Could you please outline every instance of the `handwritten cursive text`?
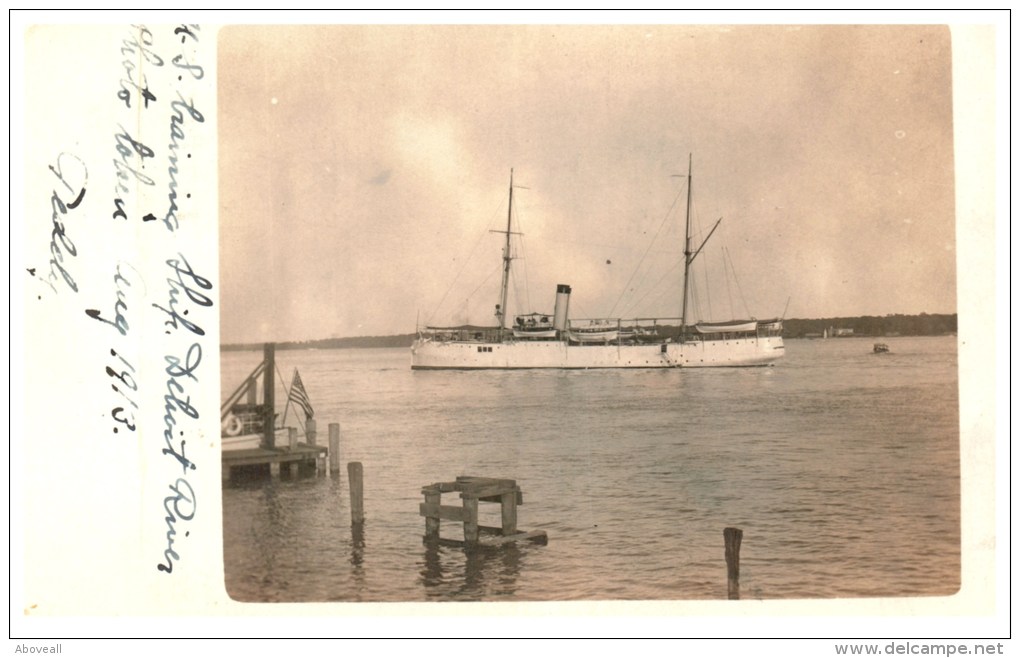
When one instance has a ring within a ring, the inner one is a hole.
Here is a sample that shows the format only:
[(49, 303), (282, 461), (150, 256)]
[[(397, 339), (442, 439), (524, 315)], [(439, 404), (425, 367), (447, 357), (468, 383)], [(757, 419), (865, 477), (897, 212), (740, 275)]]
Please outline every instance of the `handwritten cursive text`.
[[(168, 197), (169, 206), (166, 214), (163, 219), (164, 225), (173, 233), (179, 226), (177, 195), (179, 165), (178, 152), (180, 145), (186, 138), (184, 127), (186, 116), (191, 118), (195, 123), (203, 123), (205, 119), (201, 112), (194, 105), (194, 100), (186, 100), (178, 91), (178, 100), (171, 102), (171, 111), (170, 142), (168, 146), (169, 162), (168, 172), (170, 179)], [(190, 159), (190, 153), (186, 156)]]
[[(194, 517), (197, 507), (195, 494), (192, 487), (186, 479), (182, 477), (169, 486), (171, 495), (165, 497), (163, 504), (166, 514), (165, 521), (167, 526), (166, 539), (166, 548), (163, 554), (165, 562), (157, 564), (157, 569), (168, 574), (173, 572), (174, 561), (180, 560), (180, 556), (173, 547), (177, 532), (176, 525), (177, 521), (189, 521)], [(191, 532), (186, 532), (184, 536), (188, 536)]]
[[(166, 279), (170, 283), (168, 308), (153, 303), (153, 306), (167, 314), (170, 319), (163, 324), (177, 330), (181, 325), (198, 336), (206, 335), (202, 327), (183, 316), (188, 315), (188, 310), (178, 311), (179, 293), (184, 291), (188, 300), (201, 307), (207, 307), (212, 305), (212, 300), (201, 291), (212, 289), (212, 283), (206, 278), (195, 272), (183, 254), (179, 254), (179, 259), (172, 259), (165, 261), (173, 270), (177, 277)], [(170, 333), (169, 328), (166, 333)]]
[(54, 292), (58, 292), (55, 284), (62, 280), (71, 291), (78, 292), (78, 285), (65, 262), (65, 255), (75, 258), (78, 254), (77, 248), (66, 231), (65, 218), (69, 211), (77, 209), (84, 199), (88, 178), (88, 171), (83, 161), (74, 154), (64, 152), (58, 155), (55, 166), (50, 164), (49, 168), (67, 192), (60, 191), (59, 187), (54, 187), (50, 199), (52, 229), (49, 249), (51, 257), (49, 261), (50, 269), (46, 282)]

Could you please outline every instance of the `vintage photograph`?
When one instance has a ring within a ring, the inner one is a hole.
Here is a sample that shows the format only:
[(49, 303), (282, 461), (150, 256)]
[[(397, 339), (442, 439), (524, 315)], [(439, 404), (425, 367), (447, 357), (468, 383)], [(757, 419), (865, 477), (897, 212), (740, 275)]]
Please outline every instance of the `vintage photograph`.
[(234, 602), (612, 602), (951, 599), (963, 586), (960, 400), (952, 33), (947, 25), (521, 25), (244, 25), (218, 30), (216, 84), (223, 586)]

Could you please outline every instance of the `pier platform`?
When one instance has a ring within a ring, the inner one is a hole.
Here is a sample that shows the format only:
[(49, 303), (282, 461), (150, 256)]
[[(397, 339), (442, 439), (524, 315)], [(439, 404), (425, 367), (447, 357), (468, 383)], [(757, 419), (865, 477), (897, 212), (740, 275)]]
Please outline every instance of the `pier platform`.
[(256, 470), (260, 467), (267, 468), (271, 476), (278, 476), (285, 471), (294, 476), (302, 471), (316, 472), (326, 468), (327, 447), (298, 442), (296, 445), (277, 448), (256, 448), (237, 450), (226, 450), (222, 452), (222, 480), (229, 480), (234, 472), (239, 469)]

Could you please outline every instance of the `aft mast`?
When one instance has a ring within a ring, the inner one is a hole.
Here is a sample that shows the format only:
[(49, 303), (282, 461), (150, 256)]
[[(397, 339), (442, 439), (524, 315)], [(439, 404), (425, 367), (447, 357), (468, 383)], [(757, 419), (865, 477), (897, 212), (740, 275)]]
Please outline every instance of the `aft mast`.
[(688, 192), (686, 214), (686, 221), (684, 251), (685, 264), (684, 271), (683, 292), (680, 339), (682, 344), (685, 340), (686, 336), (689, 275), (690, 266), (692, 261), (691, 240), (691, 197), (692, 169), (692, 154), (689, 154), (689, 168), (687, 184)]
[(688, 186), (687, 211), (684, 254), (685, 258), (682, 312), (681, 342), (685, 342), (687, 329), (687, 309), (689, 293), (689, 277), (690, 267), (721, 223), (722, 219), (717, 220), (696, 251), (691, 251), (691, 207), (692, 157), (689, 161)]
[(685, 260), (681, 322), (682, 324), (680, 336), (681, 342), (685, 342), (687, 330), (687, 311), (689, 292), (689, 279), (690, 267), (721, 223), (722, 218), (718, 219), (696, 251), (691, 250), (691, 204), (692, 196), (691, 192), (692, 178), (692, 156), (689, 156), (688, 191), (684, 254)]
[(499, 334), (501, 340), (506, 327), (506, 312), (510, 271), (512, 258), (510, 250), (511, 248), (510, 242), (513, 200), (513, 169), (511, 169), (510, 178), (508, 212), (507, 225), (505, 233), (505, 243), (503, 257), (503, 271), (501, 289), (500, 303), (496, 307), (496, 315), (499, 321)]

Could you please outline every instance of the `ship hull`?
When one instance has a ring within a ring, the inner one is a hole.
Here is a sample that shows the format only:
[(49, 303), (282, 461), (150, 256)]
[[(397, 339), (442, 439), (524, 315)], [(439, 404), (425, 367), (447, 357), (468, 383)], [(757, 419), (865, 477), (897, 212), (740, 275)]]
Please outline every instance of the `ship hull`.
[(572, 345), (563, 341), (540, 341), (492, 343), (465, 341), (416, 340), (412, 347), (412, 370), (528, 369), (681, 368), (770, 366), (785, 354), (782, 337), (776, 336), (717, 340), (697, 340), (684, 343), (604, 345)]

